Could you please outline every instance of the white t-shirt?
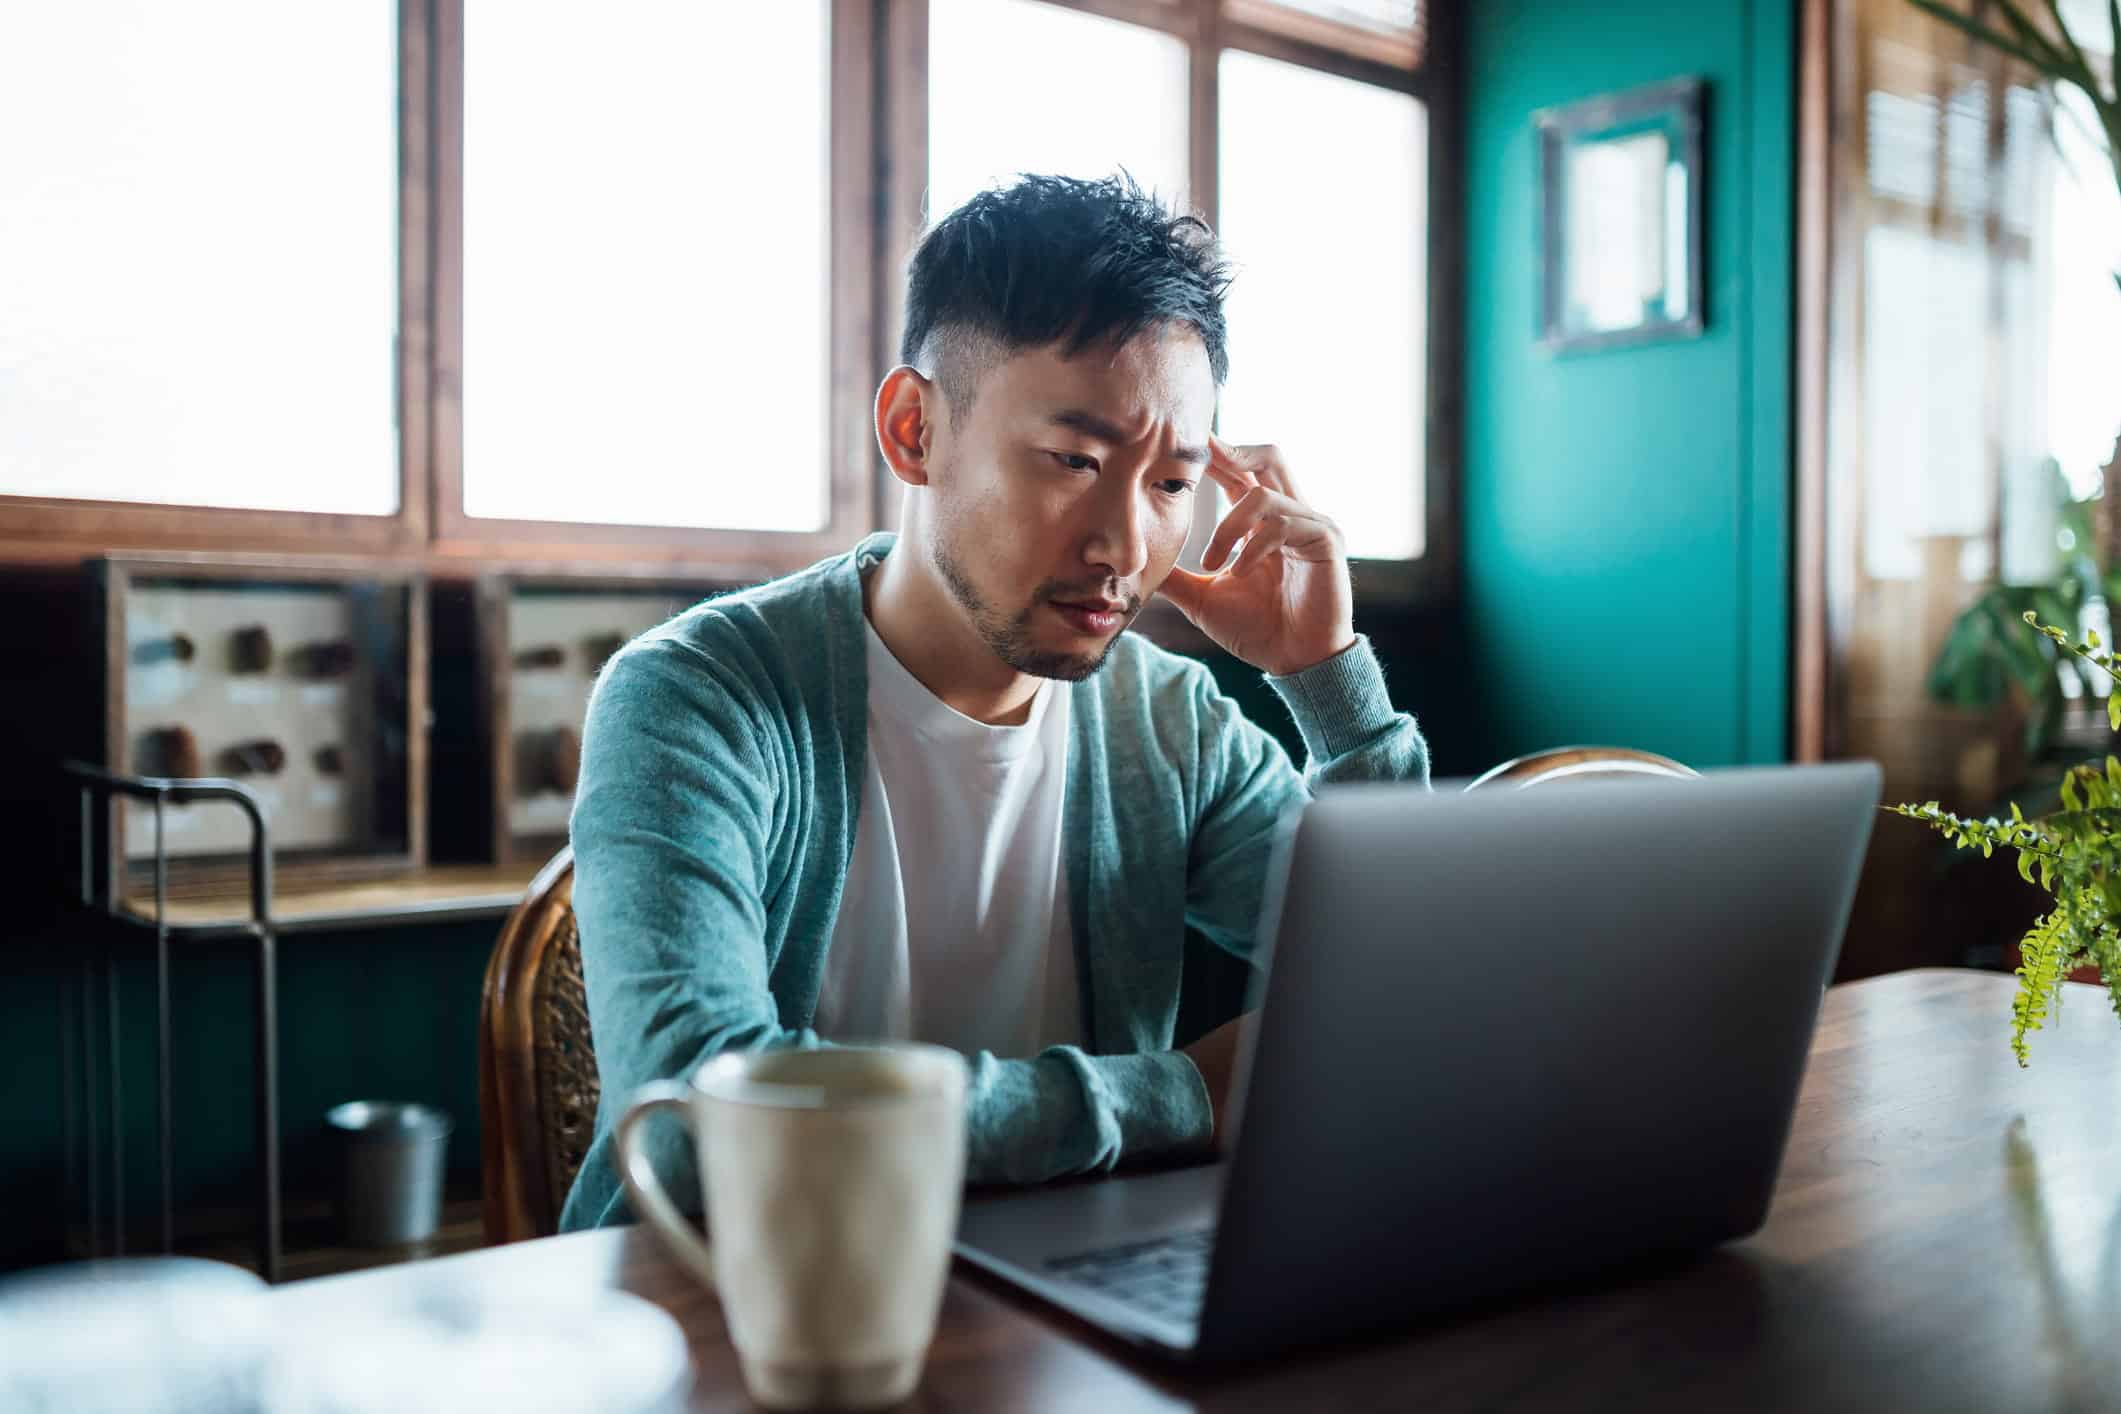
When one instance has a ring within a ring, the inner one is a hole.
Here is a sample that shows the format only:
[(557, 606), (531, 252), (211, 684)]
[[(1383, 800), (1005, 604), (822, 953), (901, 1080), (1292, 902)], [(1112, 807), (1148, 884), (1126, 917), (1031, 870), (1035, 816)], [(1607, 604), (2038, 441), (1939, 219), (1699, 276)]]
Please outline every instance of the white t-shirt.
[(906, 669), (865, 622), (868, 681), (868, 748), (855, 842), (825, 965), (815, 1026), (826, 1039), (911, 1039), (1008, 1058), (1033, 1056), (1047, 1046), (1080, 1042), (1080, 1003), (1061, 844), (1071, 694), (1055, 681), (1042, 682), (1023, 725), (989, 726), (948, 708)]

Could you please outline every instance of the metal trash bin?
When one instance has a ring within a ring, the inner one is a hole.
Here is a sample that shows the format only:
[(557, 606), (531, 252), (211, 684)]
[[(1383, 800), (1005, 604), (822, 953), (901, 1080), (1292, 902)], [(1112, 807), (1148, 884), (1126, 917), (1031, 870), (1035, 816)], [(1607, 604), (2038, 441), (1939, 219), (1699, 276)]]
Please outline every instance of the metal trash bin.
[(445, 1157), (453, 1124), (447, 1113), (426, 1105), (356, 1100), (332, 1108), (326, 1123), (338, 1136), (342, 1176), (340, 1215), (345, 1242), (361, 1246), (383, 1246), (416, 1242), (432, 1237), (439, 1224)]

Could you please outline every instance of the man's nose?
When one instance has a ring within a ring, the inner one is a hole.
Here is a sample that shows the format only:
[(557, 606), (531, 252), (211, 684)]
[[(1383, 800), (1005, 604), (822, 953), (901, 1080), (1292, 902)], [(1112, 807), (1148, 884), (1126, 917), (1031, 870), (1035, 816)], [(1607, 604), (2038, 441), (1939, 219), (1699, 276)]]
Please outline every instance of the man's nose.
[(1094, 511), (1096, 520), (1083, 554), (1087, 563), (1120, 580), (1132, 580), (1143, 574), (1147, 566), (1147, 528), (1141, 499), (1133, 487), (1116, 480), (1112, 489), (1100, 488)]

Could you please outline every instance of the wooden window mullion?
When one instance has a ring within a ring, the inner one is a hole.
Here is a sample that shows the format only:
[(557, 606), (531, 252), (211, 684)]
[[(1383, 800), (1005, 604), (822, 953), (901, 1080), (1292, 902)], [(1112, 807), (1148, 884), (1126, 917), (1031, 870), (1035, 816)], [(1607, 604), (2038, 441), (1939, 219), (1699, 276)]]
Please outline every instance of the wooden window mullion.
[[(1212, 229), (1219, 230), (1219, 126), (1221, 31), (1220, 0), (1190, 0), (1194, 10), (1190, 52), (1189, 138), (1190, 146), (1190, 178), (1193, 207)], [(1220, 498), (1210, 484), (1194, 500), (1193, 525), (1183, 559), (1188, 566), (1197, 566), (1223, 512)]]
[(429, 228), (433, 190), (431, 147), (434, 9), (451, 0), (399, 0), (397, 99), (398, 254), (397, 275), (398, 321), (393, 379), (398, 508), (391, 516), (0, 494), (0, 565), (67, 564), (115, 550), (144, 549), (241, 553), (360, 553), (401, 559), (418, 555), (430, 532), (430, 369), (433, 297)]
[[(465, 0), (429, 0), (436, 8), (435, 94), (435, 282), (431, 560), (442, 566), (573, 563), (631, 566), (657, 574), (745, 580), (785, 573), (837, 552), (874, 525), (877, 488), (871, 478), (866, 419), (878, 326), (874, 170), (879, 122), (874, 55), (881, 36), (875, 0), (832, 0), (829, 25), (829, 198), (832, 208), (827, 237), (828, 328), (824, 415), (828, 417), (828, 524), (816, 532), (774, 532), (701, 527), (612, 525), (474, 518), (463, 510), (463, 180)], [(594, 495), (593, 469), (585, 469), (583, 495)]]
[(1219, 61), (1221, 50), (1221, 25), (1219, 0), (1194, 0), (1195, 17), (1190, 49), (1190, 84), (1189, 129), (1191, 164), (1190, 177), (1193, 207), (1213, 227), (1218, 224)]
[[(881, 0), (876, 88), (879, 112), (873, 166), (875, 221), (875, 325), (872, 343), (872, 371), (876, 380), (897, 364), (905, 317), (905, 270), (924, 226), (924, 196), (928, 186), (929, 0)], [(874, 521), (880, 529), (895, 525), (900, 484), (877, 456), (871, 460), (875, 490)], [(859, 419), (863, 437), (869, 436), (870, 419)]]

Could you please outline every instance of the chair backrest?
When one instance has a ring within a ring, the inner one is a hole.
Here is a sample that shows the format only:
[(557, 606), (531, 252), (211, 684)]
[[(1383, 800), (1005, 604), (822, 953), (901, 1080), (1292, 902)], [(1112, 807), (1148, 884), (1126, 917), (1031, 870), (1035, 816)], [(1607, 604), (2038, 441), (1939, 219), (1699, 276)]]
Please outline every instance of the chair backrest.
[(1522, 788), (1587, 780), (1612, 780), (1618, 778), (1693, 778), (1700, 773), (1670, 758), (1629, 748), (1577, 746), (1548, 749), (1510, 760), (1490, 769), (1468, 785), (1466, 789)]
[(484, 1229), (490, 1245), (555, 1233), (559, 1212), (592, 1138), (600, 1090), (589, 1025), (577, 930), (571, 901), (574, 876), (571, 849), (563, 849), (537, 875), (501, 930), (487, 968), (482, 998), (479, 1049)]

